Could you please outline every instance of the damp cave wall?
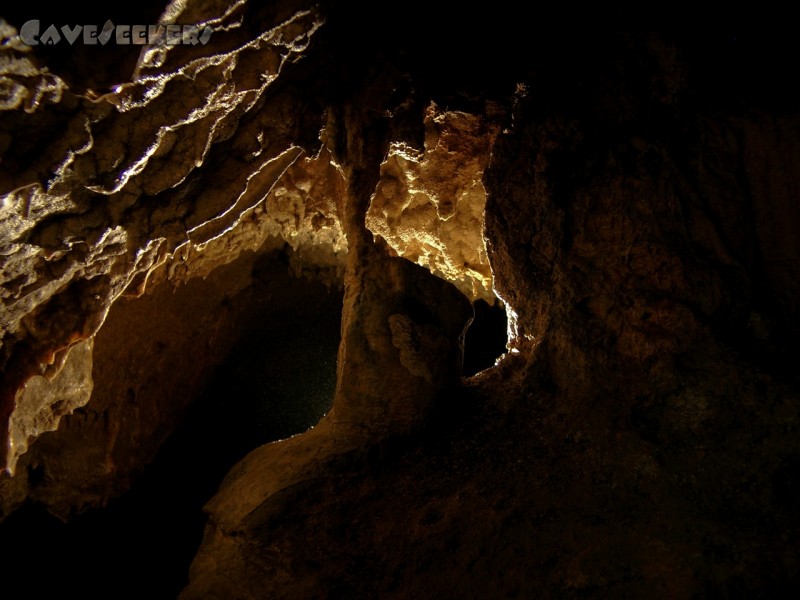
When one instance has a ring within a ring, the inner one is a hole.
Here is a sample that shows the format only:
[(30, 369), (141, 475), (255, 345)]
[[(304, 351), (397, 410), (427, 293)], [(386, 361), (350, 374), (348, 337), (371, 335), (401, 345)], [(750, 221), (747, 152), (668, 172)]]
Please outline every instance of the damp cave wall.
[[(351, 247), (345, 282), (353, 301), (345, 309), (345, 338), (369, 337), (376, 312), (365, 311), (372, 287), (386, 269), (386, 248), (375, 246), (361, 224), (389, 138), (420, 145), (422, 112), (431, 99), (449, 108), (481, 113), (490, 99), (504, 108), (503, 125), (483, 180), (487, 189), (486, 234), (497, 293), (514, 313), (512, 351), (497, 368), (456, 391), (455, 430), (434, 419), (416, 424), (446, 448), (412, 432), (410, 447), (385, 448), (369, 437), (344, 460), (327, 464), (312, 479), (331, 496), (304, 489), (287, 492), (301, 508), (269, 494), (235, 532), (255, 548), (267, 538), (285, 553), (273, 563), (231, 548), (220, 501), (197, 562), (186, 597), (209, 589), (257, 595), (268, 591), (308, 598), (333, 582), (343, 592), (393, 591), (398, 596), (436, 584), (420, 563), (404, 560), (417, 548), (453, 586), (496, 584), (510, 595), (540, 588), (546, 593), (640, 593), (657, 589), (681, 595), (796, 585), (797, 419), (798, 248), (798, 97), (788, 82), (797, 47), (791, 39), (725, 28), (701, 34), (547, 31), (547, 22), (564, 20), (557, 10), (529, 28), (502, 8), (455, 23), (437, 15), (420, 24), (413, 9), (365, 31), (357, 27), (353, 8), (330, 2), (327, 31), (273, 93), (303, 96), (308, 113), (327, 108), (331, 151), (348, 176), (343, 218)], [(323, 559), (296, 544), (299, 539), (335, 544), (335, 524), (370, 510), (385, 516), (387, 524), (359, 527), (351, 549), (325, 561), (310, 582), (272, 577), (276, 565), (298, 574)], [(343, 575), (392, 540), (395, 552), (380, 551), (372, 584)], [(522, 535), (543, 527), (568, 533), (558, 541), (529, 549)], [(413, 491), (404, 503), (385, 490), (401, 489), (417, 476), (437, 492), (435, 499)], [(436, 557), (442, 535), (457, 549), (453, 564)], [(276, 10), (255, 11), (252, 23), (267, 22), (292, 4), (281, 2)], [(369, 413), (362, 405), (339, 403), (349, 422)], [(321, 118), (310, 118), (300, 135), (309, 147)], [(476, 485), (495, 489), (471, 504), (456, 500), (474, 494)], [(380, 377), (364, 378), (376, 399), (384, 394)], [(392, 519), (419, 523), (413, 534), (391, 527)], [(436, 461), (460, 467), (454, 476), (437, 475)], [(465, 532), (465, 522), (478, 516), (487, 522), (472, 535)], [(328, 526), (314, 529), (316, 513), (329, 515)], [(517, 559), (525, 572), (500, 576)], [(494, 562), (485, 559), (486, 548), (502, 547)], [(431, 308), (437, 301), (425, 292), (419, 301)], [(340, 349), (340, 368), (355, 357)], [(344, 475), (349, 487), (336, 486), (335, 475)], [(421, 408), (435, 401), (436, 385)], [(400, 281), (424, 279), (416, 271)]]

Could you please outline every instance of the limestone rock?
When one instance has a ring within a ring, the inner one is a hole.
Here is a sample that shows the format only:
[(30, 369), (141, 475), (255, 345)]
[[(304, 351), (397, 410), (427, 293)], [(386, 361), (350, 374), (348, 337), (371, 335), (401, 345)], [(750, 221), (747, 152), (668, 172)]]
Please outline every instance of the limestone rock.
[[(114, 300), (132, 285), (141, 289), (151, 270), (188, 250), (188, 245), (203, 246), (234, 227), (253, 210), (303, 151), (294, 145), (297, 130), (280, 113), (297, 105), (284, 96), (271, 111), (260, 111), (266, 91), (293, 57), (303, 52), (322, 21), (318, 12), (301, 10), (243, 40), (234, 26), (226, 37), (225, 30), (237, 21), (240, 6), (204, 17), (221, 30), (197, 57), (178, 50), (170, 52), (171, 70), (158, 72), (167, 59), (145, 59), (132, 80), (93, 100), (70, 93), (53, 75), (37, 75), (13, 43), (2, 46), (4, 80), (21, 97), (23, 85), (30, 100), (9, 102), (1, 118), (8, 138), (2, 147), (5, 168), (0, 180), (0, 252), (7, 258), (0, 267), (3, 308), (0, 323), (0, 367), (3, 371), (0, 428), (8, 438), (8, 418), (15, 409), (17, 391), (52, 354), (96, 333)], [(43, 144), (45, 130), (57, 123), (67, 135), (52, 139), (32, 158), (29, 138)], [(50, 78), (55, 94), (43, 95), (38, 77)], [(3, 444), (2, 461), (8, 466), (12, 460)], [(215, 167), (199, 174), (198, 167), (208, 161)], [(6, 24), (3, 35), (12, 37)]]
[[(354, 97), (362, 112), (344, 108), (335, 155), (349, 185), (343, 219), (350, 246), (337, 401), (318, 432), (256, 451), (231, 474), (209, 506), (210, 522), (183, 598), (240, 596), (244, 598), (494, 596), (615, 597), (759, 594), (797, 588), (796, 485), (800, 405), (795, 378), (775, 348), (796, 359), (796, 346), (759, 318), (754, 307), (782, 298), (781, 323), (793, 329), (793, 285), (785, 262), (765, 289), (760, 255), (794, 251), (789, 237), (766, 242), (762, 228), (781, 230), (766, 216), (776, 204), (797, 232), (799, 224), (784, 202), (795, 173), (762, 187), (765, 164), (791, 165), (794, 154), (775, 138), (759, 160), (742, 145), (771, 136), (775, 122), (754, 112), (735, 125), (706, 105), (685, 99), (689, 65), (659, 36), (618, 36), (610, 40), (572, 37), (556, 68), (538, 62), (516, 88), (511, 125), (495, 139), (483, 180), (487, 193), (485, 231), (494, 287), (509, 309), (513, 348), (499, 363), (456, 388), (445, 420), (430, 412), (427, 357), (439, 340), (411, 314), (429, 314), (435, 297), (423, 294), (422, 310), (399, 313), (392, 308), (394, 290), (413, 289), (417, 279), (394, 276), (382, 242), (373, 244), (361, 218), (369, 208), (373, 225), (386, 208), (385, 238), (392, 243), (392, 214), (402, 223), (405, 192), (396, 182), (410, 177), (397, 156), (370, 168), (370, 156), (392, 156), (391, 127), (376, 122), (383, 82)], [(410, 428), (401, 407), (429, 416)], [(796, 140), (796, 109), (780, 130)], [(708, 144), (708, 128), (734, 132)], [(756, 224), (733, 215), (758, 214)], [(759, 182), (742, 183), (749, 171)]]
[(455, 284), (467, 297), (494, 302), (491, 272), (483, 238), (485, 194), (482, 178), (497, 130), (487, 117), (452, 111), (443, 111), (433, 103), (428, 107), (425, 117), (425, 146), (423, 151), (418, 151), (404, 142), (391, 143), (387, 157), (381, 165), (381, 179), (372, 198), (366, 221), (368, 228), (376, 235), (382, 237), (397, 254), (427, 268), (433, 273)]
[[(209, 520), (183, 598), (447, 597), (613, 597), (776, 596), (797, 591), (800, 397), (796, 368), (798, 345), (798, 96), (791, 80), (796, 43), (720, 30), (702, 35), (552, 31), (573, 15), (546, 8), (534, 24), (504, 7), (488, 6), (478, 17), (411, 3), (369, 28), (377, 9), (339, 3), (193, 1), (170, 4), (163, 17), (215, 24), (210, 46), (147, 50), (130, 79), (97, 94), (65, 85), (13, 42), (1, 45), (0, 210), (0, 422), (28, 441), (40, 415), (53, 422), (60, 407), (30, 390), (68, 354), (75, 361), (92, 341), (92, 399), (28, 445), (14, 477), (0, 476), (0, 507), (5, 515), (29, 498), (64, 518), (122, 492), (152, 456), (237, 334), (257, 270), (270, 249), (291, 246), (293, 271), (345, 285), (335, 404), (324, 420), (308, 432), (256, 449), (232, 469), (207, 507)], [(496, 293), (509, 313), (510, 350), (489, 370), (461, 379), (460, 354), (472, 299)]]
[(90, 399), (93, 385), (92, 374), (92, 363), (93, 339), (91, 338), (71, 347), (59, 357), (58, 364), (52, 365), (47, 375), (41, 375), (32, 377), (19, 392), (19, 396), (16, 400), (16, 409), (10, 417), (9, 430), (9, 470), (13, 472), (17, 458), (27, 450), (29, 440), (37, 437), (44, 432), (56, 430), (62, 417), (85, 405)]
[[(210, 519), (201, 548), (193, 564), (191, 584), (183, 594), (184, 598), (249, 594), (268, 593), (260, 581), (243, 581), (252, 564), (245, 548), (256, 540), (252, 532), (260, 530), (278, 515), (295, 490), (312, 487), (325, 478), (328, 466), (385, 439), (417, 433), (442, 410), (445, 396), (456, 386), (461, 372), (464, 333), (473, 313), (467, 300), (452, 284), (432, 276), (428, 271), (404, 259), (390, 256), (385, 245), (374, 245), (366, 228), (366, 214), (373, 188), (379, 178), (378, 149), (381, 138), (362, 140), (358, 134), (375, 125), (349, 106), (338, 119), (329, 122), (330, 134), (345, 133), (348, 142), (333, 155), (342, 168), (347, 190), (340, 213), (350, 249), (345, 277), (342, 338), (339, 350), (336, 391), (333, 408), (318, 426), (306, 433), (256, 450), (231, 472), (219, 492), (208, 505)], [(382, 101), (379, 95), (363, 100), (369, 104)]]

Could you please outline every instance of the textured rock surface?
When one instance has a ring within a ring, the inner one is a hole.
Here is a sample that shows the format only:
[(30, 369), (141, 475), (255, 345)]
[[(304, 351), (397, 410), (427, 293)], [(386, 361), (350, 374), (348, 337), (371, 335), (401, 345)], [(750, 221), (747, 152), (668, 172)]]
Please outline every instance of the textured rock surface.
[[(374, 245), (364, 223), (370, 196), (379, 177), (380, 138), (372, 137), (364, 130), (377, 124), (363, 121), (357, 110), (347, 106), (338, 120), (328, 125), (346, 141), (338, 150), (338, 161), (346, 165), (347, 192), (342, 212), (350, 250), (345, 278), (342, 338), (339, 352), (336, 394), (331, 412), (310, 432), (256, 449), (229, 473), (219, 492), (207, 507), (210, 517), (202, 547), (191, 569), (191, 584), (181, 597), (190, 598), (229, 597), (247, 593), (254, 596), (273, 593), (280, 587), (281, 576), (267, 582), (246, 577), (252, 568), (269, 573), (277, 566), (251, 560), (252, 531), (281, 514), (286, 496), (315, 485), (325, 476), (328, 464), (393, 436), (417, 432), (441, 410), (442, 397), (453, 390), (461, 372), (463, 336), (472, 313), (468, 301), (453, 285), (432, 276), (429, 272), (401, 258), (389, 256), (387, 247)], [(381, 101), (379, 94), (361, 99), (365, 105)]]
[[(796, 358), (796, 345), (779, 330), (793, 327), (795, 267), (777, 266), (775, 247), (790, 255), (794, 234), (782, 238), (767, 215), (778, 209), (789, 219), (780, 190), (794, 189), (793, 175), (760, 187), (764, 164), (792, 165), (777, 139), (759, 146), (768, 156), (747, 152), (748, 139), (774, 135), (775, 121), (756, 112), (727, 118), (688, 93), (687, 82), (704, 74), (662, 39), (620, 36), (610, 40), (569, 40), (580, 48), (561, 59), (558, 68), (533, 70), (520, 80), (514, 101), (512, 126), (498, 137), (484, 181), (487, 190), (486, 233), (495, 287), (510, 309), (513, 352), (452, 395), (446, 422), (430, 416), (416, 432), (336, 446), (331, 422), (348, 397), (339, 396), (330, 418), (311, 434), (253, 453), (228, 478), (209, 507), (211, 518), (184, 597), (429, 597), (439, 595), (475, 597), (679, 596), (783, 592), (797, 585), (797, 521), (789, 508), (796, 499), (798, 393), (783, 357)], [(381, 382), (347, 372), (348, 344), (360, 337), (347, 327), (364, 314), (358, 329), (372, 339), (381, 313), (356, 311), (346, 302), (339, 386), (373, 389)], [(365, 279), (347, 278), (349, 298), (363, 298), (381, 276), (369, 267), (380, 262), (374, 250), (362, 250), (348, 273), (368, 273)], [(364, 162), (359, 153), (341, 155), (352, 193)], [(378, 129), (366, 116), (360, 123), (345, 119), (348, 141)], [(741, 135), (720, 136), (712, 150), (707, 131), (734, 125)], [(796, 140), (795, 116), (784, 120), (783, 134)], [(369, 422), (378, 402), (372, 401), (356, 412)], [(783, 273), (762, 286), (765, 264)], [(776, 233), (766, 245), (762, 226)], [(763, 224), (741, 215), (762, 214)]]
[[(296, 143), (302, 117), (290, 95), (281, 96), (273, 110), (262, 111), (266, 90), (293, 56), (303, 51), (322, 20), (315, 12), (299, 11), (285, 22), (277, 22), (250, 37), (235, 27), (218, 35), (214, 42), (228, 50), (195, 57), (177, 47), (163, 56), (145, 56), (133, 80), (94, 101), (72, 94), (51, 82), (52, 76), (31, 71), (29, 64), (20, 76), (18, 72), (26, 58), (12, 45), (3, 46), (3, 81), (22, 101), (10, 103), (1, 124), (6, 136), (0, 192), (2, 199), (2, 253), (9, 258), (2, 265), (3, 314), (0, 333), (3, 373), (0, 425), (6, 433), (18, 389), (53, 353), (96, 333), (111, 303), (133, 283), (140, 287), (149, 270), (190, 246), (202, 247), (236, 226), (260, 203), (280, 177), (303, 153)], [(204, 14), (218, 28), (237, 22), (243, 3), (226, 12)], [(64, 132), (42, 148), (39, 144), (55, 126)], [(202, 163), (214, 163), (214, 171), (197, 172)], [(3, 443), (4, 462), (12, 461), (6, 450)], [(60, 93), (40, 93), (44, 86)], [(288, 109), (298, 117), (287, 119)]]
[[(20, 59), (20, 49), (2, 47), (9, 109), (2, 114), (3, 332), (1, 416), (11, 424), (21, 386), (83, 339), (95, 338), (93, 398), (20, 457), (17, 476), (1, 481), (4, 512), (30, 496), (60, 514), (104, 500), (154, 450), (179, 408), (164, 399), (182, 387), (201, 387), (201, 373), (224, 348), (231, 301), (248, 290), (257, 250), (290, 244), (296, 273), (342, 273), (345, 288), (336, 395), (332, 412), (312, 431), (255, 450), (230, 472), (207, 508), (210, 519), (183, 598), (458, 597), (615, 597), (772, 596), (798, 590), (800, 447), (797, 360), (800, 100), (785, 76), (797, 53), (796, 43), (743, 35), (615, 35), (543, 31), (496, 7), (463, 24), (413, 5), (369, 31), (370, 10), (327, 1), (311, 10), (284, 1), (271, 8), (187, 2), (181, 19), (221, 19), (232, 26), (210, 46), (147, 56), (130, 83), (89, 101)], [(449, 278), (474, 298), (495, 290), (508, 309), (511, 350), (494, 368), (460, 381), (460, 347), (470, 304), (455, 286), (430, 272)], [(57, 466), (68, 453), (94, 473)], [(185, 348), (210, 347), (199, 369)], [(154, 365), (133, 355), (161, 343)], [(33, 415), (40, 403), (32, 397), (17, 415)], [(101, 426), (82, 428), (91, 415), (108, 415)], [(556, 11), (539, 19), (547, 25), (569, 16)], [(175, 309), (191, 300), (205, 306), (188, 313)], [(40, 153), (24, 141), (50, 139)], [(182, 373), (164, 389), (165, 372)], [(128, 380), (141, 381), (128, 401)]]
[(494, 301), (491, 272), (483, 238), (485, 194), (482, 178), (498, 126), (489, 123), (487, 117), (460, 112), (444, 112), (433, 103), (425, 113), (425, 147), (421, 152), (403, 142), (391, 144), (386, 159), (381, 165), (381, 179), (374, 192), (366, 218), (367, 227), (375, 234), (382, 237), (398, 255), (428, 268), (433, 273), (455, 283), (464, 294), (473, 299), (481, 298), (490, 302)]
[[(330, 285), (341, 285), (346, 244), (338, 222), (336, 202), (343, 184), (325, 149), (310, 147), (311, 154), (291, 144), (304, 138), (293, 133), (307, 126), (295, 100), (281, 95), (275, 113), (255, 115), (266, 89), (293, 53), (300, 53), (321, 20), (302, 10), (282, 25), (279, 20), (244, 34), (220, 32), (201, 56), (174, 59), (152, 53), (142, 58), (134, 80), (91, 102), (70, 92), (56, 76), (35, 67), (18, 42), (3, 47), (4, 84), (29, 94), (27, 102), (5, 107), (4, 189), (20, 186), (4, 195), (2, 241), (8, 259), (3, 262), (3, 410), (10, 427), (8, 467), (12, 469), (32, 438), (47, 430), (33, 414), (68, 413), (79, 405), (54, 395), (23, 393), (26, 378), (55, 370), (48, 364), (68, 353), (70, 346), (104, 325), (95, 368), (100, 371), (92, 404), (23, 461), (21, 477), (0, 476), (1, 516), (31, 497), (62, 517), (121, 493), (157, 450), (191, 400), (201, 391), (212, 366), (220, 362), (241, 331), (234, 325), (250, 300), (241, 291), (249, 287), (255, 255), (289, 244), (294, 251), (286, 254), (293, 272), (322, 278)], [(64, 120), (60, 110), (70, 104), (75, 130), (39, 142), (47, 151), (37, 156), (24, 148)], [(261, 75), (247, 82), (235, 74), (249, 61), (258, 63)], [(197, 169), (204, 161), (216, 165), (207, 180)], [(102, 175), (112, 184), (98, 187), (97, 180), (107, 167), (120, 176)], [(84, 234), (92, 227), (107, 227), (98, 240)], [(42, 210), (17, 202), (33, 194)], [(88, 195), (95, 199), (79, 207), (72, 201)], [(109, 305), (119, 297), (120, 306), (106, 319)], [(42, 230), (56, 251), (44, 250)], [(320, 126), (319, 116), (310, 125), (316, 137)], [(239, 8), (224, 18), (235, 23)], [(188, 51), (184, 48), (173, 48), (169, 56)]]
[[(9, 425), (9, 442), (12, 457), (16, 458), (27, 450), (29, 439), (37, 437), (42, 433), (57, 430), (62, 417), (85, 405), (91, 397), (93, 385), (92, 375), (94, 339), (90, 338), (71, 347), (62, 353), (59, 361), (53, 365), (50, 374), (35, 376), (27, 381), (24, 387), (19, 391), (16, 400), (17, 410), (12, 414)], [(9, 468), (13, 470), (15, 463), (10, 463)]]
[(90, 404), (64, 419), (58, 431), (43, 435), (20, 459), (16, 476), (0, 478), (0, 497), (3, 516), (8, 514), (27, 497), (47, 507), (53, 513), (65, 519), (78, 510), (103, 504), (129, 487), (132, 480), (155, 455), (157, 450), (191, 403), (203, 390), (216, 365), (224, 359), (229, 349), (242, 335), (257, 303), (251, 291), (258, 254), (246, 251), (237, 260), (216, 269), (205, 279), (196, 278), (175, 287), (168, 283), (155, 284), (142, 297), (118, 299), (95, 338), (93, 357), (93, 388)]

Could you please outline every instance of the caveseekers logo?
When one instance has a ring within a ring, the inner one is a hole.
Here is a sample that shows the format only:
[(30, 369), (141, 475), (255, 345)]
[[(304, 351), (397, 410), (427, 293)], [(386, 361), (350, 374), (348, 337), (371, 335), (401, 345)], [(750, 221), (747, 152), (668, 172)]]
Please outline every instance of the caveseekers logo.
[(213, 32), (212, 28), (208, 26), (202, 28), (192, 25), (171, 24), (151, 25), (116, 25), (109, 19), (101, 28), (96, 25), (64, 25), (60, 27), (51, 24), (43, 30), (39, 19), (26, 21), (19, 31), (21, 41), (29, 46), (47, 45), (52, 46), (64, 42), (73, 45), (79, 40), (86, 45), (105, 45), (110, 42), (120, 45), (147, 45), (151, 46), (207, 44)]

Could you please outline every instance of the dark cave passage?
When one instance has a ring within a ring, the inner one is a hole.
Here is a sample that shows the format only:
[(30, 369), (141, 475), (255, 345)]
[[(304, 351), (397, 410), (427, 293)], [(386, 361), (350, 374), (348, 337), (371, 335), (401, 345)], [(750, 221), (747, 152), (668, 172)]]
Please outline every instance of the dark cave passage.
[(506, 352), (507, 337), (507, 319), (505, 310), (499, 300), (492, 306), (480, 299), (473, 303), (475, 316), (466, 333), (464, 345), (464, 357), (463, 372), (465, 376), (471, 376), (494, 365), (496, 360)]
[(201, 508), (215, 492), (227, 471), (256, 446), (308, 430), (331, 408), (335, 386), (342, 301), (341, 292), (330, 290), (320, 283), (295, 278), (269, 267), (256, 280), (252, 296), (255, 304), (246, 323), (246, 332), (215, 372), (207, 391), (189, 409), (180, 427), (166, 440), (154, 462), (139, 476), (130, 492), (109, 502), (106, 509), (89, 511), (64, 524), (37, 505), (26, 504), (0, 525), (0, 556), (5, 572), (19, 582), (33, 582), (35, 587), (26, 590), (26, 597), (47, 598), (65, 595), (87, 598), (175, 598), (188, 581), (188, 569), (202, 538), (206, 518)]

